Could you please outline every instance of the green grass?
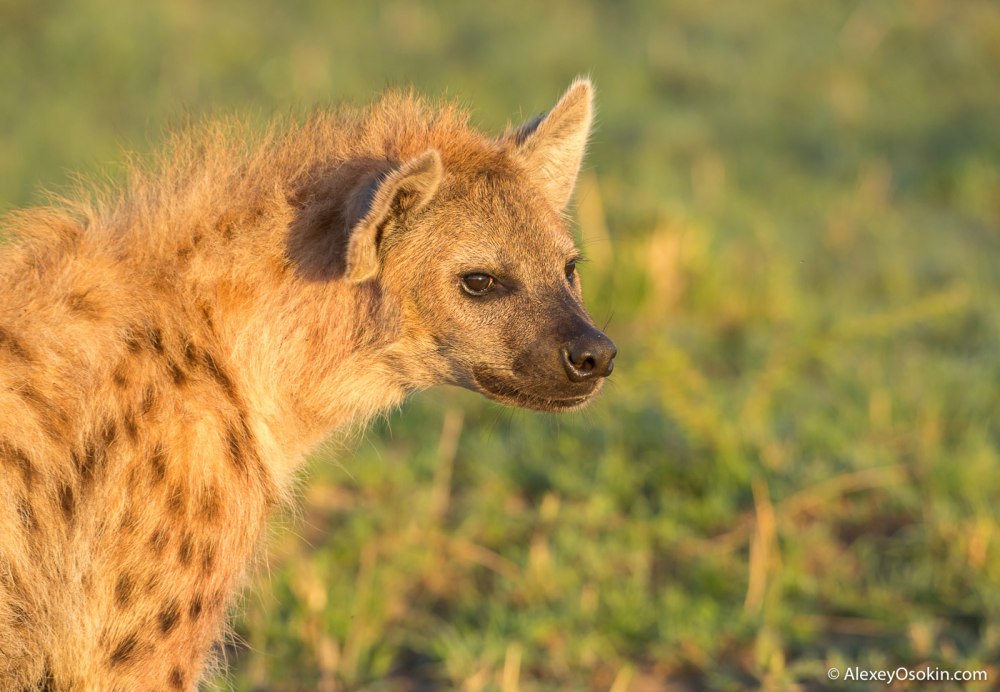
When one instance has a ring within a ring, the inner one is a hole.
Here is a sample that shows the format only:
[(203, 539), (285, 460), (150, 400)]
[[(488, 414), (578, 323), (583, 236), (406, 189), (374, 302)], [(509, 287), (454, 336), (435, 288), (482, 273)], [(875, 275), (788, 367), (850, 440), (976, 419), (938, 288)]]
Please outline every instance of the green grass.
[(365, 101), (387, 84), (414, 84), (421, 93), (455, 95), (474, 108), (476, 123), (493, 129), (546, 108), (577, 73), (590, 72), (598, 87), (600, 119), (576, 205), (579, 231), (591, 261), (581, 269), (589, 304), (621, 348), (615, 374), (600, 401), (581, 414), (558, 417), (506, 411), (463, 391), (422, 393), (364, 436), (315, 455), (299, 515), (277, 523), (269, 567), (247, 598), (229, 671), (217, 684), (242, 689), (544, 689), (773, 688), (824, 689), (828, 667), (986, 669), (1000, 680), (1000, 94), (1000, 10), (991, 2), (769, 2), (471, 3), (236, 3), (14, 2), (0, 1), (0, 209), (37, 202), (39, 187), (63, 185), (70, 171), (115, 176), (122, 148), (148, 152), (170, 125), (204, 113), (237, 111), (260, 117), (342, 100)]

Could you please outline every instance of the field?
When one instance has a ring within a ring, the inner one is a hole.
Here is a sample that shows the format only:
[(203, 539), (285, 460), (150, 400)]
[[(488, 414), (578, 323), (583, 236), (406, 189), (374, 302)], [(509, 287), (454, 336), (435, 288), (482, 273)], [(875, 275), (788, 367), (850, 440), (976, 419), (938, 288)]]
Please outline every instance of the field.
[(598, 89), (599, 120), (573, 214), (588, 261), (580, 270), (591, 311), (620, 347), (615, 373), (600, 400), (582, 413), (557, 416), (508, 411), (467, 392), (443, 389), (422, 393), (362, 435), (335, 440), (316, 454), (301, 488), (300, 510), (275, 522), (268, 564), (244, 601), (219, 690), (533, 690), (868, 689), (870, 684), (843, 679), (847, 670), (988, 671), (989, 683), (912, 683), (912, 689), (991, 689), (1000, 679), (1000, 7), (986, 0), (793, 3), (630, 0), (538, 3), (234, 3), (0, 0), (0, 212), (44, 200), (43, 187), (59, 190), (75, 176), (115, 181), (126, 151), (146, 154), (169, 129), (214, 113), (240, 112), (258, 120), (343, 101), (366, 102), (387, 85), (412, 85), (421, 93), (458, 99), (473, 110), (473, 122), (491, 131), (546, 109), (578, 73), (590, 73)]

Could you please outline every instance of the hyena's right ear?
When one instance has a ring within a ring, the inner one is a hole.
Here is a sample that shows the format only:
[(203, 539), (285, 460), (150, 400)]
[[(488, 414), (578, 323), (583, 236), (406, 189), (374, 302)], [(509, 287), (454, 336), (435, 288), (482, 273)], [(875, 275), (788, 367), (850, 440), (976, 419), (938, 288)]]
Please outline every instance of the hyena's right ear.
[(346, 255), (346, 279), (352, 282), (363, 282), (377, 275), (379, 270), (379, 250), (387, 234), (391, 233), (400, 217), (417, 212), (433, 199), (442, 178), (443, 168), (439, 152), (431, 148), (419, 156), (400, 165), (356, 193), (357, 199), (349, 201), (349, 207), (360, 210), (351, 216), (358, 220), (352, 224)]

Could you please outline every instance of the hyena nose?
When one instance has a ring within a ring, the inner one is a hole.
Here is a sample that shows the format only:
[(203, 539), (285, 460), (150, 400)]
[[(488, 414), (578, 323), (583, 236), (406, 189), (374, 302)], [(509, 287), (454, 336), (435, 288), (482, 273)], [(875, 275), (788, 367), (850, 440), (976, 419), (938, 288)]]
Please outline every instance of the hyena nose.
[(564, 368), (570, 380), (574, 382), (582, 382), (611, 375), (614, 365), (614, 359), (617, 354), (617, 349), (614, 343), (603, 333), (595, 329), (591, 329), (570, 341), (562, 347), (562, 357)]

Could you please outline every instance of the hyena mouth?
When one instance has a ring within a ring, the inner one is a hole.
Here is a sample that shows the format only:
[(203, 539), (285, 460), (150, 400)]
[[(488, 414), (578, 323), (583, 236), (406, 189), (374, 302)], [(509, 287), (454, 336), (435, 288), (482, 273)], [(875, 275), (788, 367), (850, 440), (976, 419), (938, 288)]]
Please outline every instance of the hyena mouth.
[(582, 394), (563, 397), (548, 397), (523, 390), (498, 377), (486, 373), (473, 371), (473, 378), (480, 392), (486, 396), (501, 403), (521, 407), (550, 412), (559, 411), (568, 411), (582, 406), (592, 398), (600, 388), (600, 382), (595, 382), (589, 390)]

